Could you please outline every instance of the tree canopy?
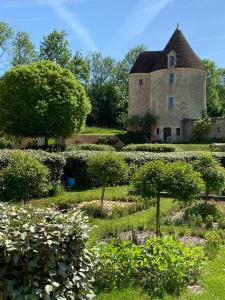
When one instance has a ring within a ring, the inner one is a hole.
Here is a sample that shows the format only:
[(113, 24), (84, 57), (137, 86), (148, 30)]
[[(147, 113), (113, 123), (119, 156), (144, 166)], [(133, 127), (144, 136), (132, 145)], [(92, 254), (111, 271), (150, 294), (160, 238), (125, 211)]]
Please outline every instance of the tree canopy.
[(91, 108), (90, 103), (83, 86), (68, 69), (64, 69), (50, 61), (41, 61), (30, 64), (14, 67), (3, 76), (0, 81), (0, 128), (6, 133), (17, 136), (24, 137), (28, 136), (33, 137), (41, 136), (50, 137), (65, 137), (69, 136), (75, 132), (81, 130), (85, 123), (86, 118)]

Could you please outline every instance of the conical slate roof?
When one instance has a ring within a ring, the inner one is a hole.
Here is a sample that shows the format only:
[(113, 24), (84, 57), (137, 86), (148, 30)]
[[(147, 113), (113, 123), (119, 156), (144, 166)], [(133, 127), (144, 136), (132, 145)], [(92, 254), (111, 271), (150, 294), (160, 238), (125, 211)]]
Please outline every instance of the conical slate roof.
[(166, 46), (163, 51), (146, 51), (140, 54), (135, 63), (131, 69), (130, 73), (148, 73), (154, 71), (163, 69), (167, 69), (167, 65), (168, 55), (173, 50), (176, 54), (177, 59), (175, 68), (191, 68), (200, 69), (204, 70), (200, 60), (194, 52), (184, 36), (181, 30), (177, 28)]

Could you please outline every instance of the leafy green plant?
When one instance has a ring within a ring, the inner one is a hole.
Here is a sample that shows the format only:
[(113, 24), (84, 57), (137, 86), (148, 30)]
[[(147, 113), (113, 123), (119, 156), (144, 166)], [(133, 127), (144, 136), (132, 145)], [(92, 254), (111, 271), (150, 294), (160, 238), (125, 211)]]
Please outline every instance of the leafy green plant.
[(22, 152), (13, 152), (11, 155), (11, 160), (9, 164), (0, 171), (0, 180), (1, 186), (0, 191), (2, 200), (7, 201), (13, 201), (22, 200), (26, 201), (34, 197), (38, 197), (46, 195), (49, 191), (51, 187), (49, 180), (49, 171), (47, 167), (43, 165), (30, 154)]
[(194, 134), (195, 134), (197, 138), (201, 138), (210, 131), (211, 125), (211, 118), (206, 117), (202, 117), (204, 118), (199, 119), (194, 122)]
[(205, 183), (205, 194), (206, 198), (205, 203), (206, 205), (209, 198), (209, 193), (211, 192), (215, 192), (219, 193), (220, 192), (224, 189), (225, 185), (225, 171), (223, 167), (221, 165), (216, 159), (209, 155), (202, 155), (197, 160), (193, 162), (194, 169), (200, 172)]
[(95, 204), (91, 203), (93, 204), (88, 204), (84, 205), (81, 209), (89, 216), (95, 218), (107, 218), (107, 212), (101, 205)]
[(114, 240), (108, 243), (101, 243), (97, 245), (98, 261), (96, 269), (96, 288), (100, 290), (105, 289), (116, 289), (129, 286), (139, 286), (151, 295), (161, 296), (165, 293), (177, 294), (189, 283), (196, 282), (201, 271), (201, 266), (204, 260), (204, 251), (199, 247), (188, 247), (171, 237), (161, 238), (157, 238), (153, 237), (148, 240), (142, 245), (136, 245), (129, 242)]
[(212, 216), (213, 221), (216, 222), (224, 215), (218, 205), (213, 204), (209, 204), (205, 205), (204, 203), (201, 203), (187, 208), (184, 213), (184, 219), (188, 219), (190, 215), (194, 215), (195, 216), (200, 215), (202, 218), (204, 223), (208, 216)]
[(11, 149), (13, 145), (13, 142), (9, 139), (4, 137), (0, 137), (0, 149)]
[(87, 250), (88, 228), (87, 218), (79, 212), (71, 211), (65, 214), (51, 209), (35, 209), (29, 206), (23, 207), (7, 206), (0, 203), (0, 212), (1, 216), (0, 223), (1, 232), (0, 237), (0, 294), (3, 293), (3, 300), (10, 299), (15, 300), (29, 299), (36, 300), (43, 299), (47, 300), (60, 299), (76, 300), (81, 299), (90, 299), (92, 294), (91, 287), (92, 278), (94, 263), (92, 256)]
[(123, 158), (116, 154), (117, 153), (109, 152), (102, 152), (102, 153), (94, 155), (89, 160), (88, 167), (89, 173), (96, 177), (102, 187), (101, 204), (103, 206), (105, 192), (106, 184), (120, 182), (121, 178), (126, 179), (128, 176), (128, 167)]

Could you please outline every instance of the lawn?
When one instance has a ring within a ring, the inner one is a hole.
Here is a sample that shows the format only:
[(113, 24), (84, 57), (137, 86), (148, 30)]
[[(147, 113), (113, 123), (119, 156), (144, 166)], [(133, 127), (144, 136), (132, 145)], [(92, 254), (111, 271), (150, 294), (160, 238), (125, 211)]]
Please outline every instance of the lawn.
[(211, 151), (210, 147), (211, 145), (211, 143), (195, 143), (191, 144), (191, 143), (189, 144), (174, 144), (174, 146), (176, 146), (177, 151)]
[(94, 127), (86, 127), (84, 131), (80, 134), (95, 135), (112, 135), (119, 134), (127, 132), (126, 131), (114, 128), (110, 128)]
[[(70, 204), (75, 204), (80, 203), (85, 201), (89, 201), (96, 200), (100, 199), (101, 192), (101, 188), (94, 188), (90, 189), (83, 189), (85, 190), (78, 189), (74, 191), (68, 192), (66, 192), (62, 190), (57, 196), (46, 198), (35, 200), (30, 201), (33, 205), (44, 206), (49, 206), (53, 204), (56, 204), (60, 202), (66, 202)], [(107, 187), (105, 197), (107, 200), (114, 201), (120, 198), (126, 197), (128, 194), (129, 186), (116, 186), (114, 187)]]

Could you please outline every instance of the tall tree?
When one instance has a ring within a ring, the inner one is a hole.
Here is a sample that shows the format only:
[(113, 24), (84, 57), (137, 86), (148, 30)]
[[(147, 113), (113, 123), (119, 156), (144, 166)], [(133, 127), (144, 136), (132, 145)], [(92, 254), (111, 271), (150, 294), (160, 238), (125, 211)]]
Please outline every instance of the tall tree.
[(80, 51), (77, 51), (71, 60), (68, 67), (75, 76), (83, 83), (87, 86), (90, 76), (90, 71), (89, 64), (86, 58), (82, 55)]
[(69, 70), (65, 69), (54, 63), (49, 61), (41, 61), (28, 65), (16, 66), (4, 74), (0, 81), (0, 127), (3, 132), (20, 137), (32, 137), (45, 136), (47, 141), (47, 137), (67, 137), (77, 131), (81, 130), (85, 123), (87, 115), (90, 111), (90, 103), (83, 86)]
[(35, 47), (30, 38), (27, 32), (17, 32), (15, 37), (13, 41), (12, 54), (11, 64), (14, 66), (25, 64), (29, 64), (33, 62), (37, 59), (37, 54), (35, 50)]
[(9, 49), (9, 45), (13, 35), (13, 31), (11, 27), (5, 22), (0, 22), (0, 69), (4, 68), (3, 67), (3, 56), (7, 53)]
[(61, 66), (62, 67), (67, 67), (71, 59), (71, 52), (68, 47), (69, 45), (67, 38), (67, 33), (64, 31), (60, 31), (54, 30), (46, 36), (43, 37), (43, 41), (41, 42), (40, 51), (40, 59), (50, 60), (51, 61)]
[(207, 107), (208, 115), (214, 117), (220, 116), (222, 115), (223, 105), (222, 99), (220, 97), (220, 92), (219, 94), (221, 83), (221, 72), (217, 67), (214, 61), (209, 60), (207, 59), (203, 59), (202, 62), (203, 66), (207, 72), (207, 83), (206, 81), (207, 87)]
[(141, 44), (139, 45), (138, 45), (134, 47), (130, 50), (129, 50), (125, 56), (124, 60), (128, 66), (129, 71), (135, 62), (140, 53), (141, 53), (147, 50), (147, 47), (145, 45)]

